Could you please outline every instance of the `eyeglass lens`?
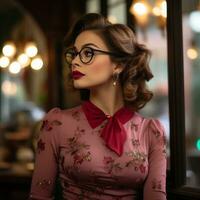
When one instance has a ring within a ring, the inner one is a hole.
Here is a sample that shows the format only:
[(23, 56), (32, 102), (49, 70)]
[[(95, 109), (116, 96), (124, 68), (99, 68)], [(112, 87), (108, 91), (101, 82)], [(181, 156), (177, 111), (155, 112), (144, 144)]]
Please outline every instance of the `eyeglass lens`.
[(74, 58), (75, 58), (78, 54), (81, 61), (82, 62), (86, 64), (88, 63), (92, 60), (94, 53), (93, 49), (89, 47), (85, 47), (83, 48), (82, 48), (80, 52), (77, 52), (75, 48), (68, 49), (65, 55), (65, 60), (66, 58), (67, 63), (71, 64)]

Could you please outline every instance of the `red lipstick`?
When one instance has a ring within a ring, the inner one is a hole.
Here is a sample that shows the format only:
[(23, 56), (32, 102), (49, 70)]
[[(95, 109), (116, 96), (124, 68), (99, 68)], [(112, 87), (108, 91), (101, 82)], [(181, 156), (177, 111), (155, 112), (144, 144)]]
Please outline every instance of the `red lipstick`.
[(72, 72), (72, 75), (73, 79), (78, 79), (82, 77), (83, 76), (84, 76), (86, 75), (76, 70)]

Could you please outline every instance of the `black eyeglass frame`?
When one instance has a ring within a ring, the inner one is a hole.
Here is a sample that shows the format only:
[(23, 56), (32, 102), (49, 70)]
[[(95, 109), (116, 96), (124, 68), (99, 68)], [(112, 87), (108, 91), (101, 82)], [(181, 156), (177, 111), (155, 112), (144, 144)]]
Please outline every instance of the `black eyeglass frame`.
[[(127, 54), (123, 54), (111, 52), (98, 49), (95, 49), (91, 47), (86, 47), (88, 46), (84, 47), (78, 52), (74, 47), (73, 47), (66, 49), (66, 50), (64, 54), (65, 54), (65, 59), (67, 63), (71, 65), (71, 62), (68, 62), (66, 58), (66, 54), (71, 52), (69, 51), (72, 50), (75, 52), (75, 55), (73, 59), (71, 60), (75, 59), (75, 58), (78, 54), (79, 56), (80, 61), (84, 64), (89, 64), (92, 60), (95, 54), (95, 52), (99, 52), (101, 54), (105, 54), (116, 57), (122, 57), (127, 56)], [(90, 61), (84, 62), (81, 56), (81, 52), (85, 49), (90, 49), (92, 54), (90, 59), (88, 60)]]

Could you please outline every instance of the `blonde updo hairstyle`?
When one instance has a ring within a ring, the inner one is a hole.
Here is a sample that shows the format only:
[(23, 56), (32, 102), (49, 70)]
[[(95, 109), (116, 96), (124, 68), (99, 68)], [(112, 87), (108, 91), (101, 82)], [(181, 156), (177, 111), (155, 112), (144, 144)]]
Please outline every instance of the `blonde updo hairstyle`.
[(101, 15), (96, 13), (90, 13), (85, 15), (80, 19), (76, 22), (69, 34), (66, 36), (65, 45), (69, 46), (74, 44), (75, 40), (80, 33), (84, 31), (89, 30), (93, 31), (100, 36), (107, 46), (109, 51), (124, 55), (123, 57), (110, 56), (111, 60), (115, 63), (123, 67), (123, 69), (119, 76), (119, 78), (122, 88), (124, 99), (125, 104), (133, 109), (137, 111), (138, 110), (145, 106), (146, 103), (153, 97), (153, 93), (147, 89), (146, 81), (149, 81), (153, 76), (149, 67), (150, 52), (144, 45), (137, 42), (136, 37), (134, 33), (128, 26), (121, 24), (112, 24), (108, 21)]

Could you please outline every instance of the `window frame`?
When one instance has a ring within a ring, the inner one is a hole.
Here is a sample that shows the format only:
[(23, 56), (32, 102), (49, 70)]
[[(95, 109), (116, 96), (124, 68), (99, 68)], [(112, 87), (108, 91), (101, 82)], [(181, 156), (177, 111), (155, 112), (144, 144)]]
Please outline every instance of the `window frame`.
[(185, 125), (185, 111), (184, 78), (183, 48), (182, 14), (182, 0), (167, 0), (167, 37), (168, 59), (168, 76), (169, 96), (169, 107), (170, 129), (170, 169), (168, 172), (167, 185), (168, 199), (191, 200), (196, 200), (200, 198), (200, 189), (192, 187), (186, 186), (186, 166)]

